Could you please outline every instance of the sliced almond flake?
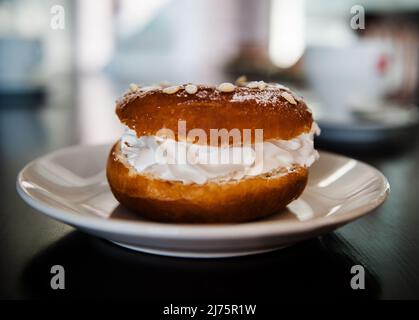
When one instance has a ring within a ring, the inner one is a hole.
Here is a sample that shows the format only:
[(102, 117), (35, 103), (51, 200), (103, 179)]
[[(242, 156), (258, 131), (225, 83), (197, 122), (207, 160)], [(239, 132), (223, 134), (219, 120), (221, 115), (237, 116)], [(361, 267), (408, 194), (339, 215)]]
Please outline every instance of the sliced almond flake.
[(273, 83), (273, 86), (279, 89), (290, 91), (291, 91), (289, 88), (281, 84), (277, 83)]
[(139, 86), (137, 84), (133, 83), (132, 82), (129, 86), (129, 88), (131, 92), (135, 92), (139, 90)]
[(169, 94), (173, 94), (180, 90), (180, 86), (171, 86), (166, 88), (165, 88), (161, 91), (163, 91), (163, 93)]
[(235, 89), (235, 85), (231, 83), (227, 82), (221, 84), (216, 88), (220, 91), (223, 92), (233, 92)]
[(296, 106), (297, 103), (294, 98), (290, 93), (286, 92), (282, 92), (281, 95), (283, 97), (289, 102), (292, 104), (295, 104)]
[(247, 77), (245, 75), (241, 75), (243, 76), (238, 77), (235, 82), (236, 85), (239, 86), (245, 86), (247, 81)]
[(266, 88), (267, 84), (263, 81), (259, 81), (258, 86), (257, 86), (260, 90), (264, 90)]
[(197, 86), (192, 84), (188, 84), (187, 86), (186, 84), (185, 91), (190, 94), (194, 94), (198, 91), (198, 87)]

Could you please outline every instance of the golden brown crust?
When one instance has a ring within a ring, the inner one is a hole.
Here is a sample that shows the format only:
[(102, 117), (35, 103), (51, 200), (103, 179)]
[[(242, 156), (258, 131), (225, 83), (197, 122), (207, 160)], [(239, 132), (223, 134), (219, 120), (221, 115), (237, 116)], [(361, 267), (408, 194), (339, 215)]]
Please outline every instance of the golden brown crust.
[[(193, 94), (188, 94), (182, 85), (180, 90), (172, 94), (163, 93), (161, 89), (156, 89), (148, 91), (138, 91), (125, 95), (117, 104), (116, 112), (122, 123), (135, 130), (138, 136), (149, 135), (155, 135), (157, 131), (163, 128), (171, 129), (178, 138), (178, 120), (186, 120), (187, 130), (201, 127), (206, 133), (209, 140), (210, 134), (210, 129), (224, 129), (230, 130), (236, 128), (240, 130), (247, 129), (263, 129), (263, 139), (280, 139), (287, 140), (295, 137), (304, 132), (309, 132), (313, 121), (312, 114), (304, 102), (293, 94), (296, 104), (292, 103), (283, 96), (284, 92), (291, 93), (281, 87), (268, 85), (264, 89), (243, 87), (236, 87), (233, 92), (222, 92), (213, 87), (205, 86), (198, 86), (198, 91)], [(254, 142), (254, 134), (252, 134), (252, 142)]]
[(112, 191), (117, 200), (123, 205), (136, 211), (140, 215), (153, 220), (169, 222), (219, 223), (224, 222), (237, 222), (248, 221), (264, 217), (273, 214), (301, 195), (307, 183), (308, 172), (306, 168), (298, 166), (292, 171), (284, 175), (272, 177), (257, 177), (244, 179), (237, 182), (219, 183), (211, 182), (203, 185), (193, 184), (186, 185), (180, 182), (173, 182), (151, 178), (143, 175), (137, 174), (120, 161), (118, 143), (116, 143), (110, 153), (107, 165), (107, 177)]

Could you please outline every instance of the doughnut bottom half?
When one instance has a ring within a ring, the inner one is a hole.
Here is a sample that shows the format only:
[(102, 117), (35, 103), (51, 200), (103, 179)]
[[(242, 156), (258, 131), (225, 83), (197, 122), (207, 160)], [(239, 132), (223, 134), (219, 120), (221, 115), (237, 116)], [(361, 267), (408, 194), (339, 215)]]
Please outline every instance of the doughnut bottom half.
[(116, 143), (109, 154), (106, 171), (109, 184), (112, 192), (117, 200), (124, 206), (133, 210), (141, 216), (151, 220), (166, 222), (193, 223), (228, 223), (249, 221), (268, 216), (279, 211), (301, 195), (307, 183), (308, 175), (308, 169), (297, 165), (285, 173), (279, 173), (275, 175), (262, 175), (231, 182), (218, 183), (210, 182), (202, 185), (194, 184), (186, 184), (158, 179), (137, 173), (121, 160), (119, 153), (119, 143)]

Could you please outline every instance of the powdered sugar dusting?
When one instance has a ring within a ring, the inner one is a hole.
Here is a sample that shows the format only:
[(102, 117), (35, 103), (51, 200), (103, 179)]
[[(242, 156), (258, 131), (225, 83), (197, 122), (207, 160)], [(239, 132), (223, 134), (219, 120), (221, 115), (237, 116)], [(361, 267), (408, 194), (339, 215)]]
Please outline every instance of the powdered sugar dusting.
[(254, 101), (258, 104), (263, 105), (267, 105), (278, 102), (278, 91), (276, 90), (247, 90), (245, 91), (236, 92), (233, 96), (231, 100), (233, 102), (237, 102)]

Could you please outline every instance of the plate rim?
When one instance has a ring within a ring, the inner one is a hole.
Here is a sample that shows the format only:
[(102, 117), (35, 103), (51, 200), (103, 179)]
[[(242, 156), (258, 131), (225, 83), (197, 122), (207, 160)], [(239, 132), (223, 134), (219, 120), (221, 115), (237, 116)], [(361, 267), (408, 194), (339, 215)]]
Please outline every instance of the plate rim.
[(54, 207), (40, 200), (32, 198), (22, 185), (24, 172), (32, 165), (38, 161), (47, 158), (82, 147), (104, 147), (110, 144), (85, 145), (79, 144), (50, 152), (31, 161), (21, 169), (17, 177), (16, 184), (17, 192), (26, 203), (40, 213), (63, 223), (79, 228), (122, 235), (162, 239), (172, 239), (181, 237), (186, 240), (225, 239), (257, 238), (263, 236), (296, 235), (327, 227), (344, 224), (355, 220), (369, 213), (384, 203), (390, 192), (390, 186), (386, 177), (377, 169), (365, 162), (342, 155), (326, 151), (319, 150), (320, 155), (325, 154), (334, 157), (353, 160), (373, 171), (379, 177), (380, 189), (379, 195), (373, 200), (361, 207), (339, 215), (331, 215), (318, 219), (303, 221), (292, 221), (277, 223), (273, 221), (264, 223), (258, 221), (234, 224), (179, 224), (148, 221), (138, 221), (112, 220), (103, 218), (78, 215), (71, 211)]

